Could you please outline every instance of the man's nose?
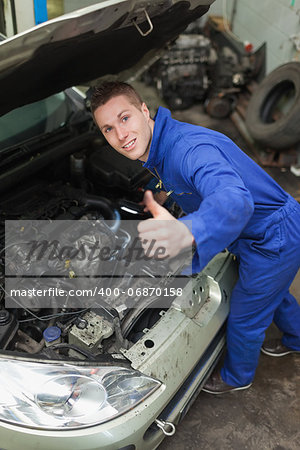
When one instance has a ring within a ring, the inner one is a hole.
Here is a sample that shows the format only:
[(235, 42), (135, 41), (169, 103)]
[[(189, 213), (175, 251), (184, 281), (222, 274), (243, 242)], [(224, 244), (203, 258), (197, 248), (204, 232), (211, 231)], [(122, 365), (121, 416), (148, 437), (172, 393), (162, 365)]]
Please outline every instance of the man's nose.
[(121, 141), (127, 138), (128, 134), (128, 131), (125, 129), (121, 127), (117, 127), (117, 135), (119, 140)]

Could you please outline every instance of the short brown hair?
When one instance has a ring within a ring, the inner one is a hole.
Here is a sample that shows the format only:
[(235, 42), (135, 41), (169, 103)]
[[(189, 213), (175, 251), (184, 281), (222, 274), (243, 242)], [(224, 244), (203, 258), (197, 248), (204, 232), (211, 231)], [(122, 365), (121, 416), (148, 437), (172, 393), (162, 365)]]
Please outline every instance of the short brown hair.
[(111, 98), (121, 95), (127, 96), (132, 104), (138, 108), (140, 108), (143, 102), (140, 96), (134, 88), (130, 85), (124, 82), (118, 81), (106, 81), (101, 84), (93, 88), (91, 98), (91, 110), (93, 115), (98, 107), (103, 105), (107, 103)]

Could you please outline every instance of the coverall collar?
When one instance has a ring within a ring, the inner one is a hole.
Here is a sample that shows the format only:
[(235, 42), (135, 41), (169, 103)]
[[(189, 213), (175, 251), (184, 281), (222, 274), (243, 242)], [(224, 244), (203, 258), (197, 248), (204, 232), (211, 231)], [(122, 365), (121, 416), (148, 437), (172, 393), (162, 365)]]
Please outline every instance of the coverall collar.
[(171, 118), (171, 114), (169, 110), (163, 107), (159, 107), (157, 112), (154, 118), (155, 123), (153, 133), (149, 154), (147, 161), (142, 165), (148, 169), (153, 169), (156, 165), (157, 167), (164, 156), (165, 152), (165, 147), (162, 142), (162, 137), (165, 130), (168, 126), (168, 122)]

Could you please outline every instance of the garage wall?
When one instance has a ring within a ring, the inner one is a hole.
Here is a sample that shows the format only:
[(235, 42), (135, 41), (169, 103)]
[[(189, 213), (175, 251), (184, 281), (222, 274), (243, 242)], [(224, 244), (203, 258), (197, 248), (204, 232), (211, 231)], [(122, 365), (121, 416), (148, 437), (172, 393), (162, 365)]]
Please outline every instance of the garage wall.
[(64, 12), (66, 13), (82, 8), (86, 7), (99, 2), (99, 0), (65, 0), (63, 1), (64, 5)]
[(17, 0), (19, 1), (15, 1), (15, 11), (16, 15), (17, 29), (18, 33), (19, 33), (33, 27), (35, 25), (34, 4), (33, 0), (21, 0), (23, 1)]
[[(267, 73), (279, 65), (292, 60), (300, 60), (300, 0), (238, 0), (236, 3), (236, 10), (232, 28), (235, 34), (244, 41), (249, 40), (257, 49), (265, 40), (267, 43)], [(214, 4), (211, 6), (209, 14), (218, 15), (222, 15), (225, 4), (227, 16), (230, 22), (234, 0), (216, 0)], [(299, 49), (297, 50), (291, 36), (298, 35)]]

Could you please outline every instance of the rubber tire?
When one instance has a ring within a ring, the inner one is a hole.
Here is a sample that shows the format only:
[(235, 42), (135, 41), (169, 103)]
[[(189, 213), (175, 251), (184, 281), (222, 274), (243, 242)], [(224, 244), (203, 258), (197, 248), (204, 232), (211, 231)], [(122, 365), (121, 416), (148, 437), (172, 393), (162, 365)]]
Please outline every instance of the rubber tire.
[[(246, 114), (246, 125), (250, 133), (255, 140), (260, 143), (275, 149), (287, 149), (300, 141), (300, 62), (290, 62), (277, 68), (266, 76), (262, 82), (254, 92), (249, 102)], [(273, 96), (273, 101), (270, 97), (270, 101), (276, 103), (276, 86), (280, 89), (281, 82), (289, 82), (293, 83), (295, 91), (295, 98), (294, 103), (288, 113), (276, 121), (271, 123), (264, 123), (261, 116), (264, 112), (266, 101), (271, 93)]]

